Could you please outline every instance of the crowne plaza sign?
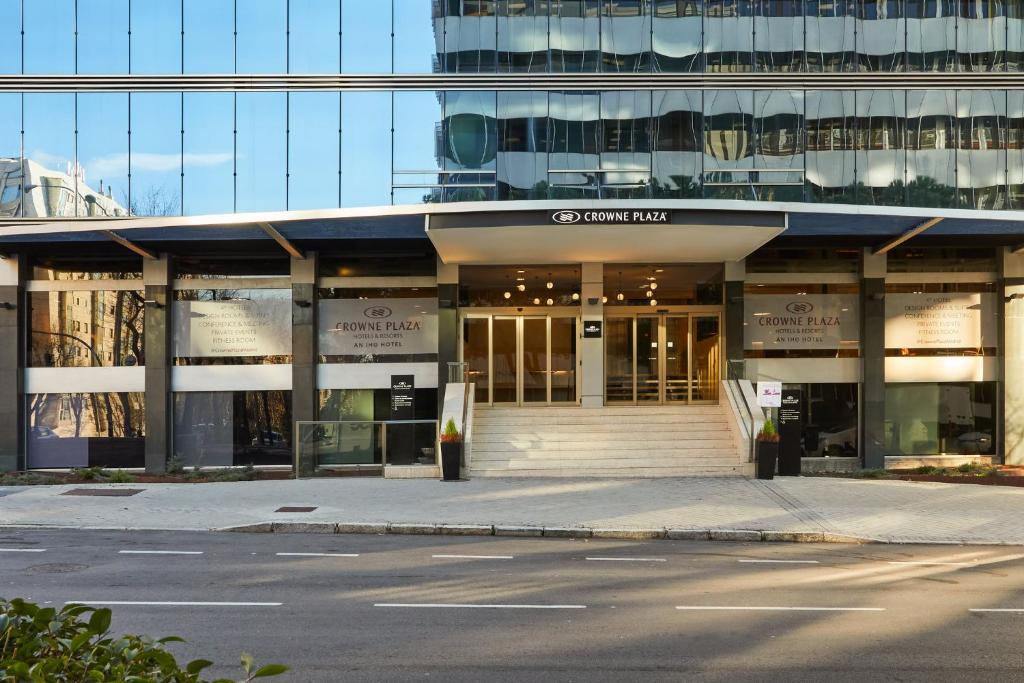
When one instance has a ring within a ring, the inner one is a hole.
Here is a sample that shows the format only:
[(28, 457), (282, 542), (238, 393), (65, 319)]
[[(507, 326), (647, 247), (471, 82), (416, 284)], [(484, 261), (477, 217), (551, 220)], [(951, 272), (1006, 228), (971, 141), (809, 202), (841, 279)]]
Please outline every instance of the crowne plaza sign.
[(581, 210), (563, 209), (549, 212), (549, 223), (557, 225), (630, 225), (657, 224), (671, 224), (671, 211), (667, 210), (632, 209), (601, 209)]

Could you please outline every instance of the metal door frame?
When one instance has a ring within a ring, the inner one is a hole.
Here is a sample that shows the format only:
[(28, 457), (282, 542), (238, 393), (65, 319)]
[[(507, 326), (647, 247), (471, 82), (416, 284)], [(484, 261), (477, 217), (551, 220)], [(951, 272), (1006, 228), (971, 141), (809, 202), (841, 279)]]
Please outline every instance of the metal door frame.
[[(486, 319), (488, 332), (487, 355), (488, 380), (487, 401), (482, 405), (493, 406), (553, 406), (579, 405), (581, 387), (580, 376), (581, 360), (577, 343), (574, 364), (576, 372), (573, 401), (552, 401), (552, 321), (556, 318), (572, 318), (575, 322), (575, 334), (578, 341), (580, 337), (581, 314), (577, 308), (558, 307), (535, 312), (527, 312), (517, 307), (513, 309), (503, 308), (482, 308), (460, 313), (458, 327), (458, 339), (459, 359), (464, 362), (464, 320), (469, 319)], [(494, 402), (495, 379), (494, 366), (494, 323), (496, 319), (506, 320), (511, 319), (515, 321), (515, 402)], [(545, 320), (545, 326), (545, 397), (544, 401), (524, 401), (525, 319)]]
[[(694, 318), (717, 318), (719, 350), (725, 348), (725, 337), (723, 325), (724, 309), (719, 306), (670, 306), (653, 311), (642, 307), (605, 307), (605, 319), (615, 318), (631, 320), (632, 365), (632, 400), (608, 402), (607, 397), (607, 350), (604, 354), (605, 380), (604, 392), (606, 405), (660, 406), (669, 405), (717, 405), (719, 400), (693, 400), (694, 372)], [(686, 337), (687, 369), (685, 401), (667, 401), (667, 334), (666, 319), (673, 317), (680, 317), (687, 316)], [(657, 318), (656, 342), (659, 350), (657, 367), (658, 377), (658, 400), (643, 402), (638, 401), (638, 318)], [(718, 377), (722, 378), (722, 357), (720, 353)]]

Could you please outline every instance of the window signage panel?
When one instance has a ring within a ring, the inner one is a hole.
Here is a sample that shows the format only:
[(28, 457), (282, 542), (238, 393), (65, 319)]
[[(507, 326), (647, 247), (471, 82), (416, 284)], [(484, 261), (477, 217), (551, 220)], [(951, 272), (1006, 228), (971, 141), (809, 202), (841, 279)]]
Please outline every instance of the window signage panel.
[(437, 320), (437, 300), (432, 298), (401, 299), (325, 299), (320, 301), (320, 353), (325, 355), (436, 354), (438, 341)]
[(174, 330), (174, 357), (237, 357), (291, 355), (291, 300), (282, 298), (276, 299), (217, 301), (177, 301), (173, 302)]
[(668, 210), (648, 209), (594, 209), (580, 210), (564, 209), (549, 212), (549, 223), (557, 225), (634, 225), (657, 224), (671, 224), (672, 212)]
[(859, 342), (859, 303), (857, 294), (833, 294), (829, 295), (746, 295), (745, 303), (744, 348), (750, 350), (842, 349), (847, 348), (856, 349)]
[(908, 294), (886, 294), (886, 347), (914, 349), (941, 348), (982, 348), (988, 346), (996, 346), (995, 293), (908, 293)]
[(757, 398), (757, 405), (762, 408), (779, 408), (782, 404), (782, 382), (757, 382), (756, 386)]

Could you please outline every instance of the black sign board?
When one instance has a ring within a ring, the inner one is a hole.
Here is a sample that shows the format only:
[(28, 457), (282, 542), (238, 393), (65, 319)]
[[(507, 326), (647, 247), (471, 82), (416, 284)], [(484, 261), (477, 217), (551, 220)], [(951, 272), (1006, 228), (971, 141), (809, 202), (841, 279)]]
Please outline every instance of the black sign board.
[(803, 431), (804, 416), (803, 412), (802, 391), (797, 389), (783, 389), (781, 399), (781, 405), (778, 410), (779, 434), (780, 438), (779, 455), (779, 474), (783, 476), (796, 476), (800, 474), (802, 450), (801, 438)]
[(415, 384), (413, 375), (391, 375), (391, 420), (415, 420)]
[(672, 214), (671, 210), (657, 209), (594, 209), (580, 210), (564, 209), (549, 212), (549, 223), (559, 225), (634, 225), (657, 224), (671, 224)]
[(583, 321), (583, 338), (593, 338), (598, 339), (602, 337), (602, 333), (603, 321)]

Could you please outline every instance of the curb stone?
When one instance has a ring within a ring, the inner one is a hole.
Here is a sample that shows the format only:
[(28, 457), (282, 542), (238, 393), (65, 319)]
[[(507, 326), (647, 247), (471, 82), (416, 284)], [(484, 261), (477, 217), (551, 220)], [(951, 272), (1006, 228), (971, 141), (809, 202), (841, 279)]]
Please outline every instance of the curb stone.
[(592, 537), (596, 539), (646, 540), (658, 540), (666, 538), (666, 529), (606, 529), (596, 528), (592, 530)]
[(453, 535), (488, 536), (494, 534), (494, 527), (487, 525), (460, 525), (442, 524), (437, 527), (440, 535)]
[(318, 534), (332, 534), (336, 533), (336, 524), (332, 523), (273, 522), (272, 527), (273, 533), (295, 533)]
[(715, 530), (710, 530), (710, 539), (713, 541), (728, 541), (751, 542), (758, 542), (762, 541), (762, 532), (750, 530), (735, 530), (731, 529)]
[(420, 524), (390, 523), (387, 528), (389, 534), (420, 535), (434, 535), (438, 533), (438, 527), (434, 524)]
[(543, 537), (562, 538), (590, 538), (593, 532), (592, 528), (582, 527), (543, 527)]
[(666, 533), (666, 538), (670, 540), (682, 540), (705, 541), (711, 540), (711, 534), (710, 530), (687, 529), (673, 529), (669, 528)]
[(543, 534), (543, 527), (535, 526), (510, 526), (494, 525), (494, 536), (521, 537), (541, 537)]
[(344, 534), (386, 534), (388, 531), (388, 523), (351, 523), (343, 522), (337, 524), (335, 533)]

